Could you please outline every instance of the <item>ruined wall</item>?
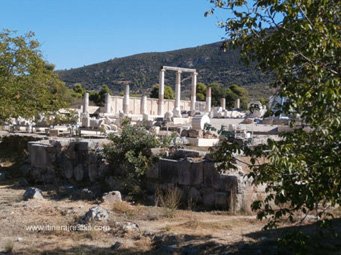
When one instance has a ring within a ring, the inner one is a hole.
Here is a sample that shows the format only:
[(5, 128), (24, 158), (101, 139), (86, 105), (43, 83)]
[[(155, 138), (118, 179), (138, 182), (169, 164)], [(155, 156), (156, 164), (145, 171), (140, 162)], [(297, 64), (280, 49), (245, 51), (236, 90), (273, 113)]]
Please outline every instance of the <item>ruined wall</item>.
[[(199, 152), (193, 151), (179, 150), (174, 158), (161, 158), (147, 173), (148, 186), (151, 193), (155, 192), (157, 187), (164, 189), (171, 187), (177, 187), (182, 190), (183, 200), (204, 209), (221, 209), (233, 212), (243, 211), (250, 212), (250, 204), (265, 190), (251, 185), (251, 180), (246, 177), (245, 172), (240, 166), (237, 170), (231, 170), (224, 173), (219, 173), (216, 167), (216, 163), (202, 157)], [(109, 167), (104, 161), (101, 156), (100, 149), (109, 140), (77, 140), (63, 139), (59, 138), (58, 140), (45, 140), (28, 143), (30, 166), (29, 175), (31, 179), (37, 182), (48, 183), (53, 183), (59, 180), (67, 180), (73, 183), (88, 183), (105, 182), (114, 189), (117, 189), (117, 183), (115, 184), (111, 176)]]
[(240, 166), (237, 170), (230, 170), (223, 173), (218, 172), (215, 162), (206, 159), (193, 157), (185, 157), (178, 159), (161, 159), (158, 164), (147, 173), (147, 176), (152, 183), (157, 184), (164, 189), (175, 186), (181, 189), (183, 194), (183, 199), (200, 207), (208, 209), (223, 209), (232, 212), (238, 212), (243, 211), (249, 213), (251, 212), (251, 206), (252, 202), (264, 193), (264, 187), (256, 187), (251, 184), (252, 180), (246, 177), (245, 173)]

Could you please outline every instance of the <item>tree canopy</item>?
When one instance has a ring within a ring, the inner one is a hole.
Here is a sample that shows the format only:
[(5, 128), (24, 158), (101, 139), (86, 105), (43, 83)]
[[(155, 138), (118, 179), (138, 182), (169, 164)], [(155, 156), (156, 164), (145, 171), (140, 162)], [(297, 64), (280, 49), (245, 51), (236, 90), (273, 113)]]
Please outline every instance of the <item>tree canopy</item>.
[[(171, 86), (167, 85), (165, 85), (164, 88), (164, 98), (167, 99), (174, 99), (175, 97), (175, 93)], [(152, 98), (158, 98), (159, 96), (159, 85), (157, 84), (155, 85), (154, 85), (151, 91), (150, 96)]]
[[(274, 226), (282, 216), (293, 220), (295, 213), (300, 212), (305, 215), (313, 213), (320, 217), (325, 216), (324, 212), (327, 206), (341, 205), (341, 102), (340, 65), (341, 61), (340, 4), (335, 0), (323, 1), (308, 1), (304, 0), (284, 1), (260, 0), (255, 1), (237, 0), (210, 0), (214, 7), (207, 14), (214, 12), (217, 8), (226, 10), (228, 18), (220, 23), (221, 27), (225, 29), (228, 40), (224, 43), (224, 47), (240, 47), (244, 59), (249, 62), (256, 61), (259, 68), (264, 72), (271, 72), (274, 76), (274, 82), (271, 86), (276, 87), (279, 95), (288, 98), (287, 102), (282, 111), (287, 114), (295, 113), (299, 114), (301, 121), (310, 127), (310, 131), (303, 130), (302, 126), (295, 125), (296, 119), (291, 118), (291, 125), (295, 127), (294, 131), (282, 135), (283, 140), (277, 141), (269, 140), (267, 144), (253, 148), (243, 148), (246, 155), (251, 157), (251, 174), (256, 184), (266, 184), (268, 194), (265, 200), (255, 202), (253, 208), (258, 211), (259, 218), (270, 217), (269, 226)], [(237, 148), (226, 142), (220, 148), (221, 159), (226, 163)], [(258, 157), (264, 157), (266, 163), (259, 163)]]
[(68, 90), (54, 72), (54, 66), (44, 61), (39, 50), (39, 42), (34, 39), (34, 34), (32, 33), (17, 36), (14, 32), (5, 29), (0, 35), (0, 119), (3, 120), (12, 117), (20, 116), (25, 117), (33, 117), (39, 113), (56, 110), (66, 105), (65, 96), (68, 92)]

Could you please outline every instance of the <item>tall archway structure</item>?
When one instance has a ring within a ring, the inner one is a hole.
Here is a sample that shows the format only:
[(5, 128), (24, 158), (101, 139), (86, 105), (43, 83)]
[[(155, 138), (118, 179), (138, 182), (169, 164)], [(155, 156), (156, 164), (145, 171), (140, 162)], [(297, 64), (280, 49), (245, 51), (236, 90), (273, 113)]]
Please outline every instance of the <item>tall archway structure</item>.
[(176, 72), (175, 95), (175, 102), (173, 112), (174, 117), (181, 117), (180, 101), (181, 95), (181, 73), (191, 73), (192, 77), (191, 98), (191, 105), (190, 110), (193, 115), (195, 111), (196, 97), (197, 75), (196, 69), (182, 68), (180, 67), (162, 66), (160, 70), (159, 79), (159, 92), (158, 111), (158, 115), (163, 115), (164, 113), (164, 92), (165, 72), (168, 71), (174, 71)]

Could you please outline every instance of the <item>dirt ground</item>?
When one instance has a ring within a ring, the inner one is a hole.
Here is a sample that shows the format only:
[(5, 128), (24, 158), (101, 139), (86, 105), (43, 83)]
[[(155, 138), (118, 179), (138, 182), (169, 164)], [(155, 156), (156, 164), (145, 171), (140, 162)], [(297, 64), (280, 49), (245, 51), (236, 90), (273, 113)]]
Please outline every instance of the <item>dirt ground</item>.
[[(132, 205), (125, 202), (119, 202), (114, 204), (100, 204), (100, 206), (107, 209), (109, 213), (109, 221), (92, 223), (89, 228), (81, 230), (65, 229), (65, 226), (76, 226), (82, 216), (92, 207), (100, 203), (99, 201), (76, 200), (58, 196), (57, 191), (42, 187), (44, 199), (22, 200), (25, 189), (12, 182), (0, 184), (0, 254), (279, 254), (274, 241), (282, 231), (269, 232), (261, 231), (264, 223), (257, 221), (255, 216), (237, 215), (229, 215), (225, 212), (195, 212), (188, 210), (181, 210), (171, 211), (164, 208), (152, 206)], [(131, 231), (124, 230), (121, 226), (129, 221), (137, 224), (139, 228)], [(341, 246), (334, 245), (328, 254), (340, 254)]]

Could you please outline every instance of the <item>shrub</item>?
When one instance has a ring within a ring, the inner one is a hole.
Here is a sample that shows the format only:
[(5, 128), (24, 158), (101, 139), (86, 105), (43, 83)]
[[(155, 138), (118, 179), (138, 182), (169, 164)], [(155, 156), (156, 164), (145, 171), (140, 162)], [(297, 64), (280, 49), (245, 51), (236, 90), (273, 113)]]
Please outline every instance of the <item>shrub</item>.
[(122, 131), (121, 135), (113, 135), (109, 136), (111, 143), (104, 148), (104, 154), (111, 166), (113, 171), (114, 177), (118, 182), (122, 188), (122, 191), (132, 196), (136, 199), (141, 198), (145, 189), (145, 174), (147, 170), (157, 158), (152, 155), (151, 148), (167, 145), (160, 142), (160, 141), (155, 135), (150, 133), (143, 127), (137, 126), (133, 126), (128, 122), (124, 122), (122, 125)]

